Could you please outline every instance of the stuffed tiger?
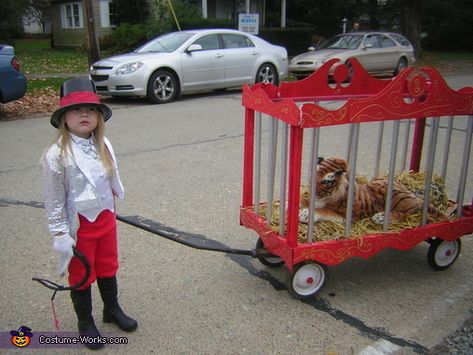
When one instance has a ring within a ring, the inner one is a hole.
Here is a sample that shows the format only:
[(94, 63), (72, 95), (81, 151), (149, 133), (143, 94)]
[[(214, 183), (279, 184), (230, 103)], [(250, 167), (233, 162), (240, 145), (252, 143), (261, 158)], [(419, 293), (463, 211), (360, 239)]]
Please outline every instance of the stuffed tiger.
[[(348, 164), (346, 160), (338, 158), (319, 159), (317, 168), (316, 187), (316, 199), (314, 213), (314, 222), (325, 220), (343, 223), (346, 215), (349, 183), (348, 176)], [(382, 224), (384, 221), (384, 214), (388, 185), (387, 179), (375, 178), (366, 184), (360, 184), (355, 181), (352, 215), (352, 221), (355, 222), (361, 219), (371, 217), (375, 223)], [(405, 219), (409, 214), (422, 213), (423, 199), (408, 190), (401, 183), (393, 182), (393, 189), (390, 221)], [(309, 197), (302, 195), (299, 214), (299, 220), (304, 223), (309, 223)], [(448, 215), (441, 212), (430, 204), (428, 212), (443, 222), (448, 220)]]

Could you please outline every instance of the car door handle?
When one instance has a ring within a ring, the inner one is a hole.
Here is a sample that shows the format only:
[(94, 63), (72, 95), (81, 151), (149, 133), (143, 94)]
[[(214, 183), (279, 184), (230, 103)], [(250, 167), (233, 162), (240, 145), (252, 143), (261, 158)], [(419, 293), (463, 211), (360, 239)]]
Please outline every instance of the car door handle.
[(252, 54), (253, 55), (258, 55), (258, 52), (257, 51), (253, 51)]
[(217, 58), (219, 58), (223, 57), (223, 54), (222, 53), (218, 53), (214, 56)]

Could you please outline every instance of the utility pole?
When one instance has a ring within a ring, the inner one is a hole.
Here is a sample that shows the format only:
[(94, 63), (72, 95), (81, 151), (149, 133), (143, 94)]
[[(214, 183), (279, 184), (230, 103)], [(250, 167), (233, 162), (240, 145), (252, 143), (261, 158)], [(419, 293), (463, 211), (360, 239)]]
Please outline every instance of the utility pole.
[(97, 33), (95, 25), (95, 20), (94, 16), (93, 7), (91, 0), (83, 0), (83, 8), (86, 15), (86, 22), (88, 42), (88, 61), (89, 67), (95, 62), (100, 59), (100, 51), (99, 42), (97, 37)]
[(286, 28), (286, 0), (281, 0), (281, 28)]

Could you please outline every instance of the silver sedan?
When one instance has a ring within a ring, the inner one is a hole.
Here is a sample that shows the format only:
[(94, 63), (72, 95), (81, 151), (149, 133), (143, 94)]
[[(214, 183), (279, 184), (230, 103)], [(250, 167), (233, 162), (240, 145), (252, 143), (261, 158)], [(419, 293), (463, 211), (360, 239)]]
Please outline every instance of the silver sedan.
[(241, 86), (245, 83), (268, 82), (276, 85), (288, 75), (288, 63), (287, 52), (285, 48), (271, 44), (256, 36), (231, 29), (210, 29), (181, 31), (166, 34), (152, 40), (130, 53), (107, 58), (94, 63), (89, 70), (90, 77), (95, 83), (99, 94), (115, 96), (145, 96), (153, 103), (168, 103), (180, 95), (193, 91), (222, 89)]
[(290, 74), (298, 78), (303, 78), (318, 70), (325, 62), (331, 59), (336, 58), (340, 60), (339, 64), (347, 63), (348, 58), (356, 58), (368, 72), (373, 73), (389, 72), (395, 75), (407, 66), (414, 65), (416, 61), (413, 47), (407, 39), (401, 35), (396, 33), (382, 32), (351, 32), (333, 37), (316, 49), (313, 48), (308, 52), (295, 56), (291, 61), (289, 67)]

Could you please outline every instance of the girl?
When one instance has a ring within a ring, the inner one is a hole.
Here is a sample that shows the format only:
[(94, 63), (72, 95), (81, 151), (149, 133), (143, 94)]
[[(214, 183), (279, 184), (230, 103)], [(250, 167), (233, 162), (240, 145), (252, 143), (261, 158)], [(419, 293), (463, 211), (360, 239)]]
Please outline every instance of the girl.
[[(112, 115), (111, 109), (100, 102), (93, 82), (86, 78), (75, 78), (63, 83), (60, 93), (60, 108), (52, 114), (50, 122), (58, 131), (58, 137), (45, 152), (42, 162), (45, 203), (49, 224), (49, 232), (53, 237), (53, 248), (59, 255), (58, 273), (63, 276), (67, 269), (69, 276), (68, 280), (70, 285), (77, 284), (85, 275), (85, 268), (76, 258), (72, 259), (74, 246), (85, 255), (91, 265), (90, 276), (86, 283), (78, 289), (71, 290), (71, 297), (78, 320), (79, 335), (94, 337), (100, 337), (92, 315), (91, 284), (96, 280), (104, 304), (103, 315), (104, 322), (112, 322), (125, 331), (134, 331), (137, 327), (137, 321), (127, 316), (118, 304), (116, 275), (118, 268), (117, 234), (114, 201), (115, 196), (122, 199), (125, 194), (119, 176), (115, 157), (111, 144), (104, 136), (104, 124)], [(97, 349), (104, 346), (101, 342), (85, 344), (89, 349)]]

